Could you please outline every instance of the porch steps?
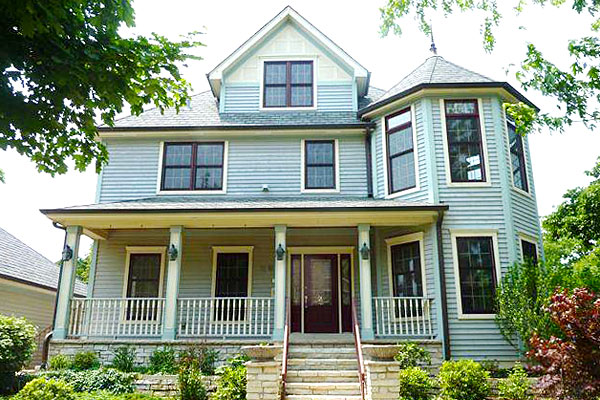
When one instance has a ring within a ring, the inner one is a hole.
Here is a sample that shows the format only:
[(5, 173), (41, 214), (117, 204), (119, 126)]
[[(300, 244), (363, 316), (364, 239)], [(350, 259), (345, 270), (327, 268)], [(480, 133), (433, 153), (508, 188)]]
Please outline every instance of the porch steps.
[(338, 343), (320, 344), (290, 344), (286, 390), (286, 400), (360, 400), (360, 386), (358, 381), (356, 356), (353, 344)]

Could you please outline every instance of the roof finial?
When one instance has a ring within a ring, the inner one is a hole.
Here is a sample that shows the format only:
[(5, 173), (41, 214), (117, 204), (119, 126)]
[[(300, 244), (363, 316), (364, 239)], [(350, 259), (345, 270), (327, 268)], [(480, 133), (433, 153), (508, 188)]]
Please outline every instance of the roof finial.
[(430, 51), (435, 55), (437, 55), (437, 48), (435, 44), (433, 33), (433, 29), (431, 21), (430, 24), (430, 32), (431, 42)]

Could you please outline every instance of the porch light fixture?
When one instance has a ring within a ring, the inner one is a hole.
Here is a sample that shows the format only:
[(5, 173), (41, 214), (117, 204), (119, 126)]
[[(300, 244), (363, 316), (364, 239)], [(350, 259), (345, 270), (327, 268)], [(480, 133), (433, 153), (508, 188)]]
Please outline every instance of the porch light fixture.
[(365, 242), (361, 248), (360, 250), (361, 258), (364, 260), (368, 260), (370, 256), (370, 250), (369, 246)]
[(170, 261), (174, 261), (177, 260), (178, 255), (178, 251), (176, 247), (172, 244), (171, 245), (169, 249), (169, 257)]
[(286, 252), (284, 248), (282, 247), (281, 242), (278, 246), (278, 247), (276, 250), (276, 254), (277, 260), (281, 261), (282, 260), (284, 259), (285, 252)]
[(62, 253), (62, 261), (65, 262), (71, 260), (73, 256), (73, 251), (69, 245), (65, 245), (65, 246)]

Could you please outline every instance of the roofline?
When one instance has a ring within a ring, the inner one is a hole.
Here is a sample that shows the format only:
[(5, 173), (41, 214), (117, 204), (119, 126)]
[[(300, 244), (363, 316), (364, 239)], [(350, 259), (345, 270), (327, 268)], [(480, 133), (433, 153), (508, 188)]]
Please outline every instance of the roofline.
[[(47, 290), (53, 292), (57, 292), (57, 288), (51, 286), (45, 285), (27, 280), (0, 273), (0, 279), (4, 279), (22, 284), (29, 286), (35, 287), (41, 289)], [(74, 293), (74, 296), (81, 297), (86, 297), (83, 295)]]
[(324, 211), (328, 212), (377, 211), (443, 211), (448, 210), (449, 206), (444, 204), (437, 205), (420, 205), (410, 206), (410, 205), (378, 207), (343, 207), (339, 206), (327, 207), (307, 207), (299, 208), (283, 207), (261, 208), (257, 207), (247, 208), (212, 208), (208, 209), (202, 208), (175, 208), (131, 209), (116, 208), (90, 209), (39, 209), (44, 215), (59, 214), (83, 214), (106, 213), (115, 213), (119, 214), (132, 213), (138, 214), (165, 213), (224, 212), (242, 213), (253, 212), (320, 212)]
[(465, 88), (500, 88), (505, 90), (520, 101), (535, 109), (537, 112), (540, 109), (511, 85), (507, 82), (459, 82), (457, 83), (422, 83), (404, 91), (398, 93), (383, 100), (375, 102), (363, 108), (358, 111), (358, 117), (360, 118), (364, 115), (412, 94), (425, 89), (442, 89)]
[(108, 127), (97, 127), (98, 132), (117, 132), (140, 131), (187, 131), (191, 130), (206, 131), (212, 131), (216, 130), (223, 131), (246, 130), (262, 130), (266, 129), (281, 130), (285, 130), (304, 129), (308, 128), (315, 129), (347, 129), (368, 128), (373, 126), (372, 122), (363, 122), (348, 124), (300, 124), (278, 125), (271, 124), (259, 125), (254, 124), (250, 125), (235, 125), (179, 126), (138, 126)]

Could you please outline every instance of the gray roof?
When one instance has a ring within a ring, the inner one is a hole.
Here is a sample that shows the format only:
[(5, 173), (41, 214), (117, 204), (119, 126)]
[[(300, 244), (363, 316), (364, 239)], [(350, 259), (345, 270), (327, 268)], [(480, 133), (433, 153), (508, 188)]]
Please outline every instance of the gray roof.
[[(59, 267), (54, 263), (40, 254), (6, 231), (0, 228), (0, 276), (36, 286), (56, 290), (59, 276)], [(85, 296), (87, 291), (87, 287), (83, 282), (76, 280), (74, 291), (77, 295)]]
[(69, 207), (55, 210), (41, 210), (45, 213), (60, 212), (143, 212), (176, 211), (182, 212), (191, 211), (221, 211), (280, 210), (349, 209), (357, 209), (361, 210), (370, 209), (409, 209), (413, 210), (424, 209), (444, 209), (448, 207), (424, 202), (410, 202), (393, 199), (376, 199), (364, 197), (334, 197), (320, 196), (298, 197), (269, 197), (271, 196), (249, 198), (245, 196), (234, 198), (221, 196), (206, 198), (194, 196), (164, 195), (140, 199)]

